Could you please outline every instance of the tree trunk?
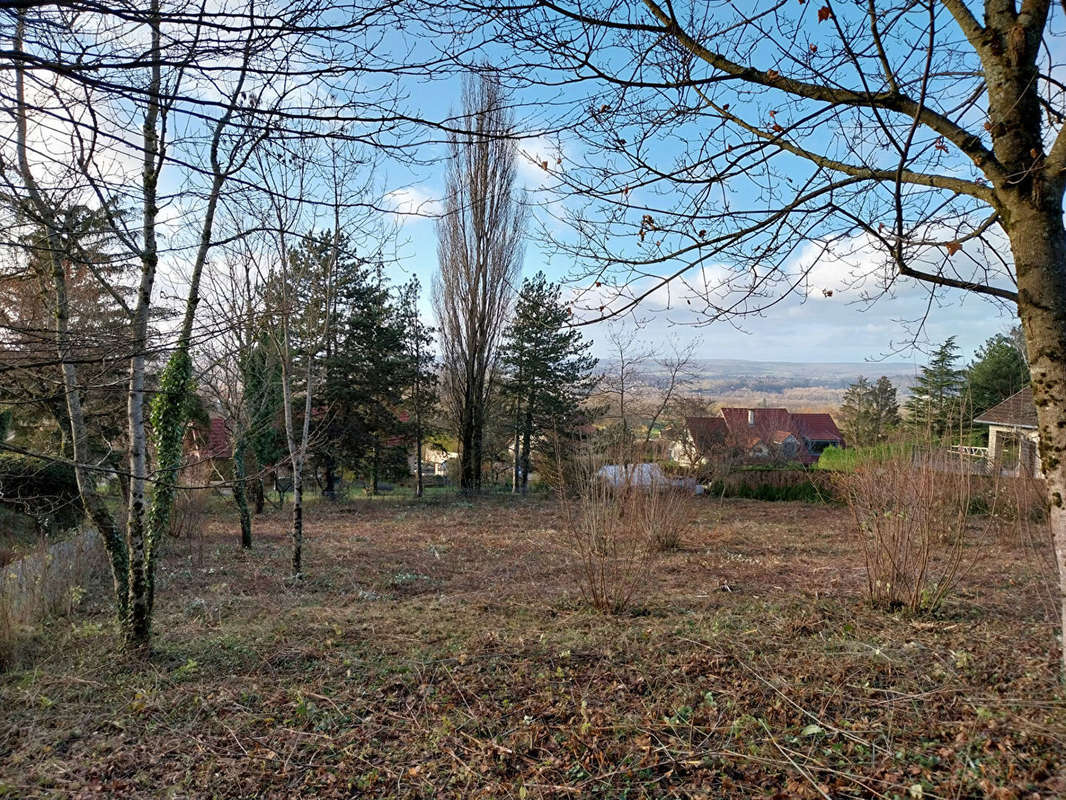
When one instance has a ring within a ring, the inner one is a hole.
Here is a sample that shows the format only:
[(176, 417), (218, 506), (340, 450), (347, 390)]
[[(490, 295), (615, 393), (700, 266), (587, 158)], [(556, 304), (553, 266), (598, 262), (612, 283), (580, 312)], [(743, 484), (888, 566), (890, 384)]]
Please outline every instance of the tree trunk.
[[(1062, 633), (1066, 633), (1066, 489), (1066, 231), (1063, 224), (1062, 191), (1044, 191), (1041, 203), (1021, 202), (1011, 209), (1009, 230), (1018, 283), (1018, 306), (1027, 344), (1040, 436), (1040, 454), (1050, 506), (1050, 524), (1057, 567)], [(1064, 676), (1066, 676), (1066, 646), (1061, 649)]]
[(472, 447), (471, 461), (472, 477), (472, 486), (474, 493), (480, 493), (482, 487), (483, 441), (484, 424), (482, 414), (482, 410), (479, 405), (474, 408), (471, 433)]
[(330, 500), (336, 500), (336, 476), (332, 459), (327, 456), (325, 460), (324, 473), (325, 471), (325, 487), (323, 491), (323, 495)]
[(531, 451), (531, 442), (533, 425), (532, 404), (532, 399), (530, 399), (526, 412), (523, 428), (522, 451), (522, 455), (521, 464), (522, 468), (521, 479), (521, 490), (524, 495), (528, 491), (528, 481), (530, 469)]
[[(50, 289), (52, 293), (55, 343), (62, 379), (64, 396), (70, 427), (70, 441), (76, 481), (85, 510), (101, 536), (110, 560), (119, 627), (126, 631), (129, 619), (129, 548), (114, 519), (96, 489), (96, 475), (87, 468), (90, 458), (88, 436), (76, 367), (72, 360), (69, 326), (69, 302), (61, 242), (57, 232), (52, 205), (39, 189), (30, 166), (28, 151), (28, 127), (25, 99), (24, 73), (20, 60), (16, 60), (15, 78), (16, 102), (16, 140), (19, 171), (34, 208), (47, 230), (51, 275), (40, 275), (42, 290)], [(22, 52), (25, 9), (19, 9), (13, 46), (16, 52)]]
[(519, 414), (516, 406), (516, 414), (514, 434), (513, 468), (512, 485), (512, 494), (519, 493), (521, 485), (521, 465), (520, 448), (521, 432), (518, 420)]
[(424, 493), (423, 468), (422, 466), (423, 458), (423, 447), (420, 414), (416, 409), (416, 482), (415, 493), (416, 497), (422, 497)]
[(233, 484), (233, 497), (238, 509), (241, 531), (241, 548), (250, 549), (252, 545), (252, 521), (247, 499), (247, 480), (245, 466), (245, 442), (243, 436), (237, 439), (233, 454), (234, 479)]
[(462, 413), (460, 429), (460, 489), (465, 494), (471, 493), (475, 490), (474, 449), (474, 440), (473, 405), (468, 393)]
[(261, 476), (257, 476), (253, 485), (254, 501), (255, 514), (259, 515), (263, 513), (265, 505), (265, 494), (263, 480)]
[(294, 469), (294, 504), (292, 514), (291, 541), (292, 546), (291, 565), (293, 577), (298, 578), (302, 575), (302, 545), (303, 541), (302, 514), (302, 497), (303, 493), (302, 480), (295, 478), (298, 470)]

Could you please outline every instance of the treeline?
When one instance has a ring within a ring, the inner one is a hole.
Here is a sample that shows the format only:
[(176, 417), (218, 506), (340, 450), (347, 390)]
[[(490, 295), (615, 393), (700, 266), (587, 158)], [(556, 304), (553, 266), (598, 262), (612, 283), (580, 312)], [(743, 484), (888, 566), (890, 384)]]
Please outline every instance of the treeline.
[(1008, 333), (993, 335), (979, 348), (968, 365), (961, 365), (961, 353), (954, 336), (948, 338), (932, 352), (928, 363), (922, 367), (903, 406), (898, 401), (896, 388), (885, 375), (873, 382), (861, 376), (847, 388), (839, 412), (841, 426), (850, 445), (869, 446), (888, 440), (903, 425), (930, 438), (938, 439), (950, 434), (960, 436), (969, 431), (975, 417), (1029, 385), (1030, 375), (1020, 331), (1016, 328)]

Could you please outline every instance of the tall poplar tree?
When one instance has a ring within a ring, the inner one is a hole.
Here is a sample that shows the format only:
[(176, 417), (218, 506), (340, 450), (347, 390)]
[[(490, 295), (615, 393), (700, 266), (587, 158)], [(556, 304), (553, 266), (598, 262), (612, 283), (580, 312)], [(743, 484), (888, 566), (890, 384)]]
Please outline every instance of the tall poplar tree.
[(486, 74), (466, 80), (459, 132), (451, 134), (444, 212), (438, 224), (439, 272), (434, 283), (434, 300), (441, 333), (444, 398), (460, 445), (460, 486), (465, 493), (480, 491), (485, 429), (490, 397), (494, 388), (500, 339), (521, 271), (526, 213), (517, 187), (514, 124), (502, 87), (491, 75)]

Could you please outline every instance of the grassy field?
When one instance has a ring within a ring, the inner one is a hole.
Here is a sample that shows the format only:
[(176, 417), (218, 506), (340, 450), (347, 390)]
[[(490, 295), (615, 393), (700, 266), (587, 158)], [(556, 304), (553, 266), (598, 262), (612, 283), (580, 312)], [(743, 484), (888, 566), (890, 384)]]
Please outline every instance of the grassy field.
[(214, 512), (201, 540), (171, 542), (159, 580), (155, 651), (147, 662), (123, 655), (111, 630), (105, 592), (91, 592), (75, 617), (50, 622), (29, 644), (20, 667), (0, 676), (0, 797), (339, 798), (357, 797), (1040, 798), (1066, 797), (1066, 700), (1056, 674), (1058, 656), (1047, 560), (1008, 531), (968, 548), (966, 578), (937, 618), (915, 619), (874, 610), (864, 602), (864, 565), (845, 508), (707, 499), (681, 550), (659, 559), (636, 611), (612, 618), (586, 609), (553, 505), (545, 499), (494, 498), (473, 503), (442, 497), (425, 504), (374, 501), (315, 505), (309, 512), (305, 579), (296, 586), (287, 577), (286, 517), (275, 511), (258, 520), (254, 551), (240, 553), (232, 518)]

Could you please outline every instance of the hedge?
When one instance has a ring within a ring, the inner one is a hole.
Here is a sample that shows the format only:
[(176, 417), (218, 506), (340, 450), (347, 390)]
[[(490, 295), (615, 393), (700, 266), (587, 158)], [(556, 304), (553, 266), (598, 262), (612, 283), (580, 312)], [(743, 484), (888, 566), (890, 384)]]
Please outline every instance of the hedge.
[(74, 470), (70, 465), (13, 453), (0, 454), (0, 505), (19, 513), (31, 517), (40, 532), (47, 533), (57, 529), (64, 530), (76, 527), (83, 518), (84, 514)]

